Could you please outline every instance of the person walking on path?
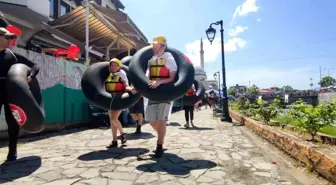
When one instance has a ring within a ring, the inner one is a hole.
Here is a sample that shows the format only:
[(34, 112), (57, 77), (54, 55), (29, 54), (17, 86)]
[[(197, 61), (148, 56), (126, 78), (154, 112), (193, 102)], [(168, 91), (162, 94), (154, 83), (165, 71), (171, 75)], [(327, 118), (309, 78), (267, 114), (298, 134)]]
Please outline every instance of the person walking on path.
[(130, 112), (132, 117), (136, 122), (137, 125), (136, 128), (135, 134), (141, 134), (141, 126), (143, 121), (144, 107), (144, 97), (142, 96), (140, 100), (133, 106), (130, 108), (129, 109)]
[[(174, 81), (178, 68), (175, 60), (171, 53), (166, 51), (167, 46), (167, 42), (165, 36), (158, 36), (154, 38), (152, 43), (154, 56), (148, 61), (149, 73), (149, 80), (150, 78), (149, 88), (155, 89), (160, 85), (170, 83)], [(165, 137), (168, 118), (172, 102), (168, 101), (154, 101), (149, 99), (148, 102), (145, 113), (145, 117), (146, 119), (157, 133), (158, 137), (157, 142), (157, 146), (155, 152), (155, 157), (161, 157), (164, 152), (163, 146)]]
[(10, 70), (11, 66), (17, 63), (21, 63), (26, 65), (31, 68), (30, 74), (27, 78), (28, 83), (32, 81), (32, 79), (36, 77), (40, 70), (39, 66), (34, 63), (23, 56), (18, 54), (14, 54), (10, 49), (8, 49), (12, 40), (17, 38), (17, 35), (9, 32), (6, 28), (9, 24), (5, 19), (2, 13), (0, 11), (0, 85), (1, 89), (0, 94), (0, 112), (4, 105), (5, 116), (6, 122), (8, 126), (8, 132), (9, 140), (8, 147), (9, 149), (6, 162), (16, 161), (17, 157), (17, 144), (20, 130), (20, 126), (17, 123), (13, 115), (9, 105), (7, 97), (6, 80), (9, 69)]
[[(121, 61), (118, 59), (114, 58), (110, 61), (109, 66), (110, 74), (106, 80), (105, 83), (105, 87), (106, 91), (112, 94), (112, 96), (117, 96), (115, 95), (121, 94), (127, 91), (132, 91), (132, 87), (129, 86), (128, 79), (126, 74), (124, 70), (121, 69), (122, 65)], [(120, 115), (122, 110), (108, 110), (108, 113), (110, 118), (110, 122), (113, 140), (112, 141), (107, 147), (108, 148), (113, 148), (118, 146), (118, 142), (117, 139), (120, 138), (122, 144), (125, 144), (127, 140), (126, 138), (126, 134), (123, 130), (122, 125), (118, 119)], [(117, 137), (117, 131), (121, 132), (119, 137)]]

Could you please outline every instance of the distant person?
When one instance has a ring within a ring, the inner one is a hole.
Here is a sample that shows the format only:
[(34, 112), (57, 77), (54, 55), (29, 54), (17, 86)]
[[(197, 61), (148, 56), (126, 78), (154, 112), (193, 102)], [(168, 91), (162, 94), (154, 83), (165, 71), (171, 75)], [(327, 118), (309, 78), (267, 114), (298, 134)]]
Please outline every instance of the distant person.
[(141, 134), (141, 128), (144, 117), (143, 115), (144, 113), (144, 97), (142, 96), (138, 102), (136, 104), (129, 108), (129, 112), (130, 112), (132, 117), (136, 122), (136, 129), (135, 134)]

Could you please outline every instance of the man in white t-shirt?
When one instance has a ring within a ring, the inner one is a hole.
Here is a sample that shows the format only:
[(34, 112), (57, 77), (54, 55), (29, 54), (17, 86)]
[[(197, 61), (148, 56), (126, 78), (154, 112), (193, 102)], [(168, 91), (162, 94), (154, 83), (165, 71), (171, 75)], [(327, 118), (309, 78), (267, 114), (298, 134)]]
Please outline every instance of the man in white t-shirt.
[[(166, 52), (167, 42), (164, 36), (158, 36), (154, 38), (152, 43), (154, 56), (149, 60), (148, 65), (149, 74), (150, 82), (149, 87), (154, 89), (160, 85), (170, 83), (174, 81), (177, 70), (177, 66), (176, 62), (171, 53)], [(162, 145), (163, 145), (166, 132), (166, 123), (168, 120), (168, 116), (170, 111), (171, 103), (173, 102), (165, 101), (154, 101), (149, 99), (148, 104), (146, 108), (146, 118), (149, 122), (158, 135), (157, 145), (155, 153), (155, 157), (161, 157), (163, 153)]]

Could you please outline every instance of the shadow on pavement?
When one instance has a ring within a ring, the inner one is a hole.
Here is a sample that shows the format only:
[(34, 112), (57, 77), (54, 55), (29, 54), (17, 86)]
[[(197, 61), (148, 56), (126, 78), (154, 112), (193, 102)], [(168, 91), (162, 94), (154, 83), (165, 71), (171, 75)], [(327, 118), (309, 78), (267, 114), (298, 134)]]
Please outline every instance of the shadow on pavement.
[(181, 124), (176, 122), (170, 122), (168, 126), (181, 126)]
[(183, 127), (179, 129), (190, 130), (214, 130), (214, 128), (204, 127), (199, 127), (196, 126), (194, 127), (187, 128)]
[(181, 175), (181, 176), (189, 174), (191, 170), (200, 169), (208, 169), (213, 168), (217, 166), (217, 164), (211, 161), (207, 160), (185, 160), (175, 154), (167, 153), (165, 153), (162, 157), (157, 159), (153, 155), (138, 157), (138, 161), (142, 161), (147, 160), (156, 161), (156, 163), (152, 163), (152, 162), (146, 164), (142, 164), (136, 167), (137, 170), (150, 173), (153, 172), (167, 172), (168, 174), (175, 175)]
[(13, 162), (7, 163), (2, 163), (0, 166), (0, 184), (13, 181), (13, 180), (28, 176), (30, 175), (38, 169), (40, 168), (41, 164), (41, 158), (38, 156), (30, 156), (28, 157), (24, 157), (17, 160)]
[(79, 160), (86, 161), (96, 160), (115, 159), (121, 159), (129, 157), (138, 156), (142, 155), (149, 152), (149, 150), (148, 149), (140, 148), (114, 148), (112, 149), (95, 151), (84, 154), (78, 157)]
[(131, 140), (144, 139), (150, 139), (154, 137), (155, 136), (151, 133), (147, 132), (143, 132), (140, 134), (131, 133), (127, 134), (127, 140)]
[[(48, 131), (40, 133), (30, 134), (22, 136), (19, 136), (19, 143), (27, 143), (31, 142), (45, 139), (50, 138), (57, 136), (72, 134), (84, 131), (89, 129), (86, 127), (77, 127), (79, 128), (75, 128), (59, 131)], [(5, 147), (7, 147), (7, 143), (8, 139), (1, 139), (0, 142), (0, 148)]]

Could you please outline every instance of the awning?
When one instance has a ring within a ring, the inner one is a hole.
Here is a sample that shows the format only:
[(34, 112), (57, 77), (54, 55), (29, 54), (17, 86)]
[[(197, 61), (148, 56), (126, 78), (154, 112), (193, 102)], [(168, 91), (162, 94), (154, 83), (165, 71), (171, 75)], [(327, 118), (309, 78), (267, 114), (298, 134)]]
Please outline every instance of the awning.
[(121, 34), (123, 34), (127, 36), (134, 41), (141, 45), (147, 45), (148, 41), (144, 34), (141, 31), (126, 13), (108, 8), (103, 7), (96, 4), (92, 4), (93, 8), (102, 13), (106, 19), (107, 19), (113, 23)]
[[(57, 29), (55, 29), (44, 23), (49, 22), (49, 18), (34, 11), (30, 9), (26, 6), (14, 4), (0, 2), (0, 10), (5, 16), (9, 23), (21, 29), (23, 34), (19, 37), (18, 44), (24, 47), (33, 37), (35, 37), (41, 40), (45, 40), (45, 42), (51, 42), (58, 41), (51, 35), (55, 35), (81, 47), (81, 50), (84, 50), (84, 44)], [(64, 43), (58, 43), (57, 46), (65, 48), (69, 46)]]
[[(89, 26), (89, 46), (94, 46), (100, 49), (105, 51), (107, 56), (114, 56), (120, 53), (130, 50), (134, 48), (138, 49), (143, 47), (147, 45), (146, 38), (139, 34), (129, 28), (126, 28), (124, 22), (120, 23), (111, 20), (111, 15), (104, 14), (113, 12), (114, 10), (107, 11), (106, 8), (90, 3)], [(59, 30), (84, 43), (85, 43), (85, 37), (86, 9), (82, 6), (78, 6), (77, 8), (53, 21), (49, 22), (50, 26)], [(124, 30), (126, 34), (123, 33)]]

